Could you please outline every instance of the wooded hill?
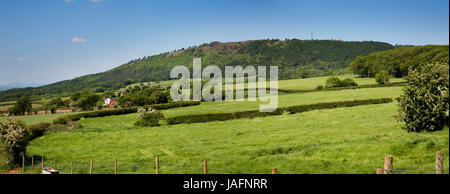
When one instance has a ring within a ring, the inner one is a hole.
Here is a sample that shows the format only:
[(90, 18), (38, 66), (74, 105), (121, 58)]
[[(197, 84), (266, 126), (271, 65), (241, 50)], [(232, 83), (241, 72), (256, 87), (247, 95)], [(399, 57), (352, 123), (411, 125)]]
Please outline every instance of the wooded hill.
[(426, 46), (400, 47), (395, 49), (377, 52), (364, 56), (359, 56), (351, 63), (350, 68), (354, 73), (363, 77), (373, 77), (381, 70), (385, 70), (395, 77), (402, 77), (408, 74), (408, 68), (419, 68), (427, 64), (434, 63), (443, 63), (448, 64), (449, 60), (449, 46), (447, 45), (440, 46), (432, 45), (428, 45)]
[(262, 40), (222, 43), (216, 42), (160, 54), (131, 61), (114, 69), (101, 73), (93, 74), (40, 87), (34, 88), (11, 89), (0, 93), (0, 101), (8, 101), (15, 100), (24, 95), (30, 95), (34, 97), (46, 97), (50, 95), (69, 95), (70, 93), (87, 89), (94, 92), (100, 92), (118, 89), (133, 83), (142, 82), (168, 80), (173, 66), (182, 65), (192, 68), (192, 58), (201, 57), (203, 67), (215, 65), (223, 69), (227, 66), (240, 65), (244, 67), (249, 65), (260, 66), (279, 66), (279, 79), (288, 79), (330, 75), (344, 71), (357, 56), (370, 54), (374, 52), (387, 50), (395, 47), (387, 43), (370, 41), (360, 42), (351, 42), (332, 40), (303, 40), (293, 39), (291, 40)]

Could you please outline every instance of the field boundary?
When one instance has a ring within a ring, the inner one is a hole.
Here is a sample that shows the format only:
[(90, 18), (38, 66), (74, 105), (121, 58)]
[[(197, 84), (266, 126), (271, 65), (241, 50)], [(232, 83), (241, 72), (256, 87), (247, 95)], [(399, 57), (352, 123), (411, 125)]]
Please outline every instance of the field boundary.
[(325, 109), (329, 109), (345, 107), (350, 107), (362, 105), (378, 104), (394, 102), (391, 98), (381, 98), (379, 99), (356, 100), (348, 101), (341, 101), (337, 102), (321, 103), (305, 105), (296, 106), (284, 107), (279, 108), (273, 112), (259, 112), (259, 110), (245, 111), (229, 113), (212, 113), (204, 114), (186, 115), (167, 118), (167, 124), (172, 125), (180, 124), (201, 123), (216, 121), (222, 121), (238, 119), (244, 119), (249, 118), (270, 116), (281, 115), (285, 113), (293, 114), (298, 113), (315, 110)]

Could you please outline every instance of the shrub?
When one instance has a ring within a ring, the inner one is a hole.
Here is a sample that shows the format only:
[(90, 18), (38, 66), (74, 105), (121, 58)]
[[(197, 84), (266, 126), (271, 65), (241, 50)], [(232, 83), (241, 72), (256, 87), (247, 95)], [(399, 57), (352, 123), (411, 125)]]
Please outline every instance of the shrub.
[(341, 80), (337, 77), (333, 77), (335, 76), (331, 77), (326, 80), (326, 84), (325, 84), (327, 88), (337, 87), (341, 87), (343, 84)]
[(5, 150), (7, 151), (9, 160), (11, 165), (15, 164), (19, 164), (21, 160), (20, 155), (21, 153), (25, 153), (27, 142), (28, 133), (25, 127), (25, 123), (18, 119), (9, 118), (4, 124), (0, 122), (0, 138), (5, 146)]
[(316, 87), (315, 90), (320, 90), (318, 91), (323, 90), (324, 90), (324, 86), (322, 85), (320, 85)]
[(30, 141), (43, 135), (50, 126), (50, 124), (48, 123), (37, 123), (39, 124), (35, 124), (28, 126), (27, 125), (28, 132), (29, 137), (28, 138)]
[(390, 77), (389, 72), (388, 72), (384, 70), (380, 70), (376, 75), (375, 78), (376, 82), (380, 85), (384, 85), (389, 83), (390, 81)]
[(149, 108), (147, 109), (142, 107), (137, 110), (139, 119), (135, 124), (135, 125), (140, 126), (149, 126), (151, 127), (156, 126), (160, 126), (159, 121), (164, 119), (163, 113), (155, 109)]
[(445, 125), (448, 125), (449, 119), (449, 64), (431, 64), (425, 66), (419, 70), (413, 70), (409, 72), (408, 76), (405, 77), (408, 83), (408, 84), (403, 90), (399, 100), (399, 112), (400, 120), (404, 122), (404, 128), (411, 132), (430, 131), (434, 131), (443, 129)]
[(354, 80), (350, 78), (347, 78), (343, 80), (342, 83), (342, 87), (349, 86), (358, 86), (358, 85)]
[(358, 85), (353, 79), (349, 78), (347, 78), (343, 80), (341, 80), (337, 77), (331, 77), (327, 79), (326, 84), (326, 88), (346, 87), (353, 86), (358, 86)]

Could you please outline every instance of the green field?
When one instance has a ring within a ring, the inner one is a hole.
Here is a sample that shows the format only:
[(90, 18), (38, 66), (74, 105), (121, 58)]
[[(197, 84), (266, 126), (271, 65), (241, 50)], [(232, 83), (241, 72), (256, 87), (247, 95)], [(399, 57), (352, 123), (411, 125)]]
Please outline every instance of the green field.
[[(58, 117), (69, 114), (77, 114), (75, 113), (66, 113), (62, 114), (45, 114), (26, 116), (28, 115), (22, 116), (15, 116), (12, 118), (17, 118), (22, 120), (24, 121), (29, 125), (43, 122), (48, 123), (52, 123), (54, 119), (55, 119)], [(6, 120), (11, 117), (0, 117), (0, 122), (2, 122), (6, 121)]]
[[(442, 151), (448, 162), (449, 140), (449, 129), (438, 132), (417, 134), (404, 132), (396, 120), (396, 103), (315, 111), (297, 114), (250, 119), (148, 128), (134, 127), (132, 116), (128, 115), (88, 119), (78, 121), (85, 127), (76, 131), (50, 134), (32, 141), (28, 148), (28, 155), (46, 156), (50, 161), (57, 160), (59, 169), (68, 172), (70, 161), (75, 161), (77, 173), (88, 173), (89, 158), (94, 158), (94, 173), (113, 173), (114, 156), (119, 158), (119, 173), (154, 173), (154, 156), (160, 156), (160, 173), (202, 173), (202, 161), (208, 159), (209, 173), (269, 173), (274, 166), (279, 173), (375, 173), (375, 169), (383, 166), (385, 154), (394, 154), (394, 168), (400, 170), (413, 170), (432, 171), (435, 150)], [(447, 162), (445, 168), (449, 169)]]
[[(64, 173), (70, 173), (70, 161), (75, 162), (75, 173), (88, 173), (90, 159), (94, 158), (94, 173), (113, 173), (114, 157), (118, 158), (119, 173), (154, 173), (154, 159), (157, 155), (160, 159), (160, 173), (202, 173), (202, 161), (207, 160), (209, 173), (270, 173), (272, 168), (277, 168), (277, 173), (345, 173), (370, 174), (375, 173), (375, 169), (383, 167), (384, 158), (386, 154), (394, 155), (394, 173), (433, 173), (435, 151), (442, 151), (448, 162), (449, 142), (449, 131), (447, 127), (444, 131), (429, 133), (409, 133), (402, 129), (397, 119), (397, 103), (392, 103), (313, 111), (296, 114), (215, 122), (161, 126), (152, 128), (134, 126), (134, 122), (138, 119), (136, 114), (83, 119), (77, 122), (84, 127), (68, 132), (50, 133), (31, 142), (27, 148), (27, 156), (44, 156), (49, 167), (56, 159), (59, 169)], [(395, 98), (400, 95), (402, 87), (382, 87), (378, 88), (352, 89), (303, 93), (296, 93), (279, 95), (279, 107), (313, 104), (327, 102), (384, 98)], [(198, 106), (170, 109), (162, 111), (166, 117), (212, 113), (226, 113), (250, 110), (258, 110), (260, 101), (251, 102), (247, 101), (236, 102), (223, 101), (213, 102), (203, 102)], [(325, 81), (327, 77), (306, 79), (281, 81), (280, 88), (301, 90), (313, 88)], [(59, 115), (37, 115), (21, 117), (29, 124), (40, 122), (50, 122)], [(373, 79), (355, 78), (360, 85), (374, 84)], [(448, 173), (448, 163), (445, 163), (445, 172)]]

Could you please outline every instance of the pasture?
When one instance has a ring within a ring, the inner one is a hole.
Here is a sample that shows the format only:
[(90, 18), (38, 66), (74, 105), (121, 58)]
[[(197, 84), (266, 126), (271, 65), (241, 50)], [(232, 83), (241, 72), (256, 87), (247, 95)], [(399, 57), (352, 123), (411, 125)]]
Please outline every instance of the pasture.
[[(278, 173), (375, 173), (376, 168), (382, 167), (385, 154), (392, 154), (395, 158), (395, 169), (415, 169), (426, 168), (434, 165), (434, 151), (442, 150), (448, 162), (449, 133), (448, 129), (439, 132), (415, 134), (404, 131), (396, 120), (396, 103), (381, 104), (307, 112), (298, 114), (275, 116), (260, 118), (182, 125), (164, 126), (152, 128), (136, 127), (132, 124), (136, 118), (132, 115), (126, 115), (87, 119), (78, 122), (85, 127), (76, 131), (50, 134), (32, 141), (28, 147), (28, 156), (45, 156), (49, 161), (58, 160), (58, 168), (68, 173), (70, 161), (75, 161), (76, 173), (87, 173), (90, 158), (94, 158), (94, 173), (113, 173), (114, 158), (118, 157), (119, 173), (154, 173), (154, 156), (160, 156), (160, 173), (202, 173), (202, 160), (208, 160), (209, 173), (269, 173), (275, 166)], [(447, 162), (445, 168), (449, 169)]]

